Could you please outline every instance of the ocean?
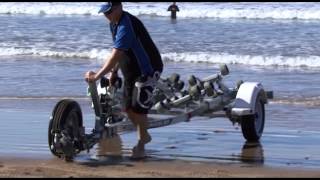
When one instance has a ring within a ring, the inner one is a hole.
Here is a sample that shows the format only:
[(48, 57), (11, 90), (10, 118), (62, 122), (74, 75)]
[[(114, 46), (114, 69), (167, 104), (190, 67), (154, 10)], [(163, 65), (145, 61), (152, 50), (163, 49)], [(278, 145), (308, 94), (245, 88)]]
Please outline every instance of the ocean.
[[(234, 86), (238, 80), (260, 82), (266, 90), (273, 91), (274, 97), (266, 106), (266, 122), (264, 132), (259, 145), (259, 152), (263, 152), (263, 164), (270, 165), (308, 167), (315, 168), (320, 166), (319, 142), (320, 138), (319, 124), (320, 90), (320, 2), (232, 2), (228, 3), (210, 2), (178, 2), (179, 10), (176, 20), (171, 20), (167, 7), (172, 3), (166, 2), (143, 2), (139, 3), (125, 2), (123, 6), (125, 10), (137, 16), (145, 25), (158, 48), (164, 61), (165, 67), (162, 77), (167, 77), (176, 71), (184, 81), (192, 74), (202, 79), (217, 72), (220, 64), (228, 64), (230, 74), (224, 78), (226, 85)], [(81, 104), (86, 128), (93, 128), (94, 116), (87, 93), (87, 85), (83, 78), (87, 70), (98, 70), (110, 54), (112, 46), (112, 40), (107, 21), (103, 16), (97, 13), (101, 3), (50, 2), (6, 2), (0, 4), (0, 133), (0, 155), (7, 155), (52, 158), (47, 143), (47, 131), (49, 119), (54, 106), (60, 100), (66, 98), (75, 99)], [(241, 130), (224, 118), (194, 121), (150, 130), (154, 140), (147, 147), (151, 156), (166, 158), (176, 158), (206, 161), (229, 161), (243, 163), (243, 153), (246, 143), (241, 134)], [(121, 135), (123, 149), (130, 149), (136, 142), (135, 132)]]

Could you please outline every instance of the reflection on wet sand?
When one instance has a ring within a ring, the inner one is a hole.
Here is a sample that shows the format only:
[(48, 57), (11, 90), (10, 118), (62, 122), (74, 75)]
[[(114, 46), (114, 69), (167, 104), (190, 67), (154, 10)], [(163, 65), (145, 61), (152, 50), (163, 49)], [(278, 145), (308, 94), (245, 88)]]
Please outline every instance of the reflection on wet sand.
[(109, 157), (121, 158), (122, 156), (122, 142), (121, 137), (117, 134), (115, 134), (115, 135), (111, 137), (107, 137), (103, 138), (97, 143), (96, 156), (100, 158), (101, 157)]
[(96, 150), (94, 155), (88, 158), (85, 156), (82, 157), (78, 157), (77, 161), (79, 164), (86, 165), (92, 167), (103, 166), (107, 165), (122, 164), (129, 166), (129, 165), (124, 162), (124, 160), (122, 150), (122, 141), (119, 135), (117, 134), (113, 135), (112, 137), (108, 137), (104, 134), (103, 133), (102, 137), (98, 143), (96, 145), (95, 151)]
[(248, 141), (243, 145), (240, 157), (242, 162), (257, 164), (263, 164), (264, 162), (264, 153), (263, 148), (260, 142), (248, 142)]

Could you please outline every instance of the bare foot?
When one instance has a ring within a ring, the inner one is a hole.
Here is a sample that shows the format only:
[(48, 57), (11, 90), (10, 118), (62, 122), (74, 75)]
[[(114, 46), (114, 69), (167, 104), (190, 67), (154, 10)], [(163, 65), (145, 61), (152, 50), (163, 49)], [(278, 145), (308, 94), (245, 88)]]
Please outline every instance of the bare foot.
[(131, 158), (135, 159), (139, 159), (144, 158), (146, 157), (145, 150), (145, 144), (149, 143), (152, 139), (150, 135), (148, 134), (146, 138), (144, 139), (140, 139), (137, 144), (138, 145), (134, 146), (132, 150), (132, 154)]
[(140, 139), (138, 143), (139, 144), (143, 144), (144, 145), (150, 142), (151, 142), (152, 139), (149, 133), (148, 133), (146, 137), (144, 138), (146, 139)]
[(141, 159), (146, 157), (144, 145), (138, 143), (137, 145), (133, 147), (132, 152), (131, 158), (134, 159)]

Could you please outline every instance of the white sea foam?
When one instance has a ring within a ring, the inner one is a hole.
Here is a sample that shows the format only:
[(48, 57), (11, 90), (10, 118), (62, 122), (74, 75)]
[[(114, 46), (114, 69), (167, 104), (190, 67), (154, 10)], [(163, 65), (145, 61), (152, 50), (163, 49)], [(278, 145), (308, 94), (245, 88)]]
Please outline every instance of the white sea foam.
[(163, 54), (163, 58), (166, 60), (178, 62), (195, 62), (195, 63), (199, 62), (214, 63), (237, 64), (253, 65), (262, 66), (281, 66), (298, 67), (302, 66), (311, 67), (320, 67), (320, 56), (299, 57), (295, 57), (273, 56), (267, 56), (269, 57), (263, 56), (239, 55), (235, 55), (220, 53), (207, 53), (197, 52), (191, 53), (171, 53)]
[(40, 56), (45, 57), (52, 57), (71, 58), (79, 58), (98, 59), (105, 59), (106, 55), (108, 55), (110, 51), (106, 50), (102, 50), (94, 49), (86, 51), (73, 52), (55, 51), (48, 50), (44, 50), (33, 48), (17, 48), (11, 47), (13, 48), (0, 48), (0, 56), (5, 56), (24, 55)]
[[(314, 2), (245, 2), (224, 3), (204, 2), (178, 2), (177, 4), (179, 7), (178, 17), (183, 18), (244, 18), (251, 19), (249, 18), (258, 19), (295, 19), (314, 20), (312, 19), (320, 20), (320, 3)], [(57, 15), (91, 15), (96, 16), (101, 3), (95, 2), (83, 2), (79, 3), (73, 2), (35, 2), (6, 2), (4, 3), (0, 3), (0, 14), (30, 14), (34, 15), (38, 14)], [(168, 6), (172, 3), (168, 2), (140, 2), (140, 3), (124, 2), (124, 9), (135, 15), (169, 16), (171, 15), (167, 10)]]
[[(237, 64), (251, 65), (262, 66), (277, 66), (300, 67), (320, 67), (320, 56), (314, 56), (303, 57), (297, 56), (298, 57), (275, 56), (265, 56), (259, 55), (255, 56), (249, 55), (236, 55), (221, 53), (194, 52), (193, 52), (187, 52), (183, 53), (163, 53), (162, 57), (164, 61), (182, 62), (201, 63), (214, 63)], [(111, 49), (97, 49), (95, 48), (90, 50), (73, 52), (58, 51), (35, 49), (37, 48), (6, 48), (8, 47), (0, 48), (0, 56), (29, 55), (35, 56), (50, 57), (71, 58), (75, 58), (98, 59), (102, 64), (106, 57), (110, 55)]]
[(293, 105), (302, 106), (315, 107), (319, 107), (320, 105), (320, 97), (318, 96), (314, 97), (310, 97), (298, 98), (293, 97), (289, 98), (279, 98), (271, 100), (270, 99), (270, 103), (279, 104), (284, 104)]

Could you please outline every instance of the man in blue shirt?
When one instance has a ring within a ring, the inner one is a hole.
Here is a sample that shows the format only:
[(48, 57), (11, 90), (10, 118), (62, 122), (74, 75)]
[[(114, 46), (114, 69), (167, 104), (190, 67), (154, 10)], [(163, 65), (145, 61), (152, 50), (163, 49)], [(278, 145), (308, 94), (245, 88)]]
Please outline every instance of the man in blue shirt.
[(94, 82), (106, 74), (111, 72), (110, 79), (109, 77), (111, 85), (117, 76), (117, 70), (120, 68), (124, 77), (124, 98), (125, 110), (128, 115), (128, 117), (137, 128), (138, 132), (138, 144), (132, 149), (132, 158), (140, 158), (145, 156), (145, 144), (151, 141), (151, 137), (147, 130), (148, 126), (148, 121), (147, 114), (152, 105), (151, 99), (154, 86), (159, 78), (163, 68), (163, 64), (160, 53), (142, 22), (136, 17), (125, 11), (123, 11), (121, 2), (109, 2), (101, 6), (99, 13), (104, 13), (104, 15), (110, 22), (110, 28), (113, 40), (113, 48), (110, 56), (106, 61), (102, 68), (97, 72), (89, 71), (84, 75), (87, 82)]

